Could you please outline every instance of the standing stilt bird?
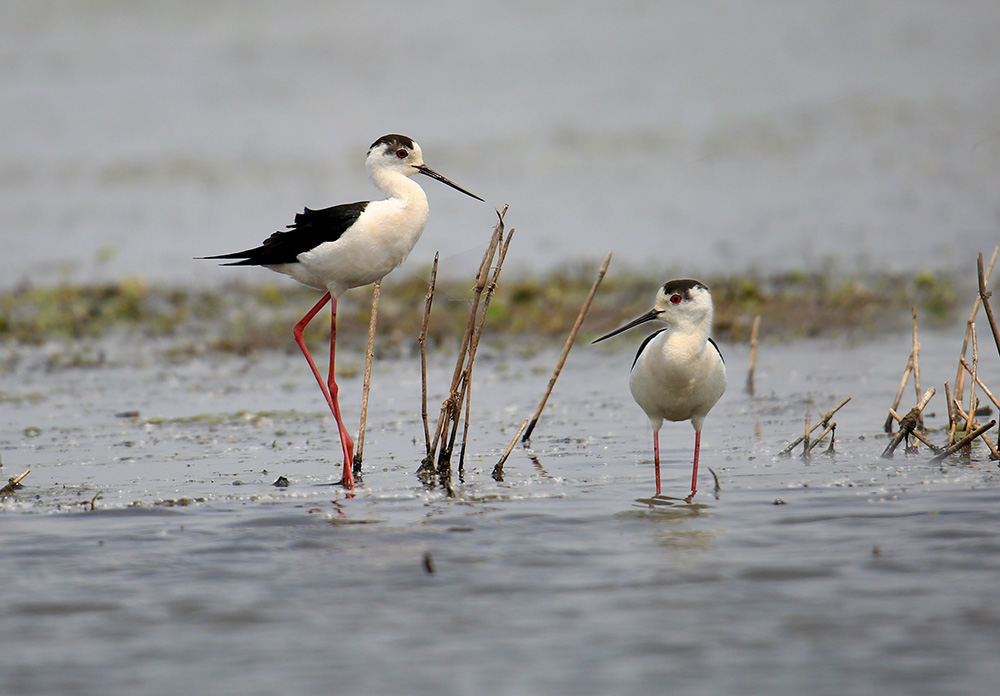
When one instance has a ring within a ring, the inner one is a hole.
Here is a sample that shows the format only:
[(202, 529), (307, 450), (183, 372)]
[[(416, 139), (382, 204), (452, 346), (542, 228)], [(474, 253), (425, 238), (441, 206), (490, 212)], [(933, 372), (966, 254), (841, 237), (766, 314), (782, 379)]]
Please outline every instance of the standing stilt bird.
[(650, 311), (593, 342), (599, 342), (646, 322), (655, 320), (668, 323), (668, 327), (648, 336), (641, 345), (632, 366), (629, 383), (632, 396), (649, 418), (653, 431), (656, 495), (660, 495), (659, 445), (658, 436), (663, 420), (676, 421), (690, 420), (695, 430), (695, 439), (691, 493), (685, 500), (690, 501), (696, 493), (701, 431), (704, 419), (726, 390), (726, 372), (722, 355), (714, 341), (709, 337), (713, 315), (713, 305), (709, 288), (697, 280), (671, 280), (659, 288), (654, 306)]
[[(450, 181), (424, 164), (420, 147), (408, 136), (394, 134), (381, 137), (372, 144), (367, 154), (366, 165), (370, 178), (385, 196), (384, 200), (349, 203), (318, 210), (304, 209), (286, 230), (275, 232), (258, 247), (239, 252), (202, 258), (213, 259), (239, 259), (226, 265), (259, 265), (290, 276), (301, 283), (326, 293), (294, 326), (293, 334), (311, 369), (337, 422), (344, 456), (342, 485), (350, 490), (354, 485), (352, 469), (353, 442), (342, 420), (334, 371), (335, 363), (337, 298), (345, 291), (379, 281), (404, 261), (421, 236), (428, 218), (428, 203), (424, 190), (410, 177), (418, 173), (426, 175), (478, 200), (482, 199)], [(302, 338), (305, 327), (329, 301), (331, 305), (331, 336), (328, 380), (324, 381)]]

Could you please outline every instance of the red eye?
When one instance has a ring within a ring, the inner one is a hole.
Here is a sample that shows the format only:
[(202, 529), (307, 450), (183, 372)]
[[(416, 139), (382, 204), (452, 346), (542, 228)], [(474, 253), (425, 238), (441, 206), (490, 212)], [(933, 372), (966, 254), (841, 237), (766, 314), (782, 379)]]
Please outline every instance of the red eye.
[(396, 151), (396, 156), (400, 159), (404, 159), (408, 156), (409, 152), (405, 149), (400, 149)]
[(672, 304), (676, 304), (680, 303), (682, 299), (680, 295), (679, 294), (675, 294), (670, 297), (670, 301)]

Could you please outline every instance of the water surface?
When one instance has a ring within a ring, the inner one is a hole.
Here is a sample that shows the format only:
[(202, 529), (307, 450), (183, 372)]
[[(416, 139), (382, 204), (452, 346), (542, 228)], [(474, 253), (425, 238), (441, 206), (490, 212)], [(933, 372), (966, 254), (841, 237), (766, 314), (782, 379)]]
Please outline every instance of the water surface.
[[(529, 449), (516, 448), (501, 484), (488, 477), (496, 458), (544, 388), (555, 354), (484, 350), (477, 371), (470, 455), (453, 499), (413, 476), (422, 450), (416, 359), (376, 362), (363, 486), (351, 497), (336, 486), (337, 432), (299, 356), (288, 354), (161, 364), (156, 344), (107, 349), (105, 365), (50, 371), (25, 355), (0, 377), (5, 416), (0, 434), (5, 476), (32, 468), (23, 491), (2, 501), (3, 658), (6, 694), (233, 693), (654, 693), (669, 685), (673, 693), (987, 694), (998, 675), (995, 577), (1000, 564), (997, 465), (977, 449), (971, 461), (931, 464), (927, 452), (883, 461), (881, 424), (909, 349), (907, 336), (860, 344), (823, 340), (762, 348), (754, 399), (740, 391), (748, 352), (724, 344), (732, 385), (705, 425), (701, 490), (690, 506), (677, 499), (648, 505), (652, 485), (650, 429), (627, 393), (626, 374), (632, 346), (576, 347)], [(836, 454), (783, 458), (774, 455), (812, 419), (849, 395), (853, 401), (838, 414)], [(685, 494), (693, 437), (688, 423), (663, 426), (664, 493)], [(924, 336), (924, 383), (951, 378), (952, 335)], [(451, 370), (443, 352), (431, 359), (432, 409)], [(343, 377), (342, 392), (349, 423), (356, 417), (360, 378)], [(998, 369), (984, 362), (983, 379), (996, 382)], [(272, 486), (280, 474), (291, 480), (288, 489)], [(717, 473), (721, 489), (715, 496), (709, 467)]]

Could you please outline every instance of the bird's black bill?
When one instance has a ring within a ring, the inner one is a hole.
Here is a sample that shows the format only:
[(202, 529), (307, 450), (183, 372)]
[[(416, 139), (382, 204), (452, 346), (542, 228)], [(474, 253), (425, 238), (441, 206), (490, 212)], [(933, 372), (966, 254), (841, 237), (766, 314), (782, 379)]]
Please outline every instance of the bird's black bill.
[(651, 309), (650, 311), (619, 328), (593, 341), (592, 344), (596, 343), (615, 336), (648, 321), (656, 319), (659, 317), (660, 312), (655, 309)]
[(439, 174), (425, 165), (419, 165), (417, 168), (419, 172), (443, 183), (469, 196), (481, 201), (485, 200), (459, 186), (442, 175)]

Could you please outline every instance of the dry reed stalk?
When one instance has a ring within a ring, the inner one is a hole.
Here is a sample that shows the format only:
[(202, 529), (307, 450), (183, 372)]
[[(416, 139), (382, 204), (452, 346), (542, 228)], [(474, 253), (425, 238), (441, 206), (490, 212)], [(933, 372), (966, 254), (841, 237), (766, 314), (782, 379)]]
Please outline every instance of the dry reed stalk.
[[(890, 413), (898, 408), (905, 390), (906, 385), (913, 370), (913, 354), (911, 350), (904, 373), (892, 405), (890, 408)], [(893, 419), (889, 414), (884, 425), (884, 431), (891, 434)]]
[(978, 360), (978, 345), (975, 324), (971, 324), (971, 330), (973, 350), (972, 375), (972, 382), (970, 386), (969, 407), (967, 417), (965, 432), (971, 431), (974, 416), (977, 406), (978, 401), (975, 397), (975, 390), (977, 378)]
[(373, 357), (373, 345), (376, 328), (381, 279), (374, 282), (373, 291), (373, 296), (364, 374), (363, 381), (363, 395), (361, 409), (359, 434), (353, 460), (353, 473), (356, 477), (361, 475), (366, 430), (367, 412), (370, 392), (371, 372)]
[[(462, 455), (460, 459), (460, 469), (464, 464), (464, 455), (468, 430), (468, 415), (470, 411), (472, 372), (475, 359), (486, 321), (491, 300), (495, 293), (499, 277), (514, 232), (512, 228), (503, 243), (499, 248), (499, 254), (490, 280), (485, 290), (485, 297), (482, 302), (482, 306), (476, 319), (475, 329), (469, 344), (467, 364), (463, 374), (457, 399), (457, 405), (453, 413), (453, 419), (451, 435), (448, 441), (447, 454), (448, 464), (450, 468), (450, 460), (460, 420), (460, 413), (464, 403), (466, 411), (465, 434), (462, 444)], [(441, 463), (439, 459), (439, 475), (441, 472)]]
[(497, 481), (503, 481), (503, 467), (506, 461), (509, 457), (517, 441), (530, 422), (531, 418), (527, 417), (523, 422), (508, 445), (497, 464), (495, 466), (492, 473), (492, 478)]
[[(971, 424), (962, 432), (967, 433), (978, 427), (973, 414), (967, 413), (957, 401), (953, 404), (959, 419), (964, 419)], [(1000, 452), (984, 433), (979, 436), (988, 446), (995, 458), (1000, 458)], [(978, 400), (976, 404), (978, 407)]]
[(748, 371), (745, 388), (746, 393), (752, 397), (755, 393), (755, 371), (758, 347), (758, 333), (761, 316), (757, 314), (753, 321), (750, 338), (750, 354)]
[(439, 259), (439, 252), (435, 254), (431, 271), (428, 290), (425, 300), (425, 306), (418, 341), (420, 347), (422, 396), (421, 409), (421, 414), (425, 438), (425, 457), (429, 457), (431, 452), (431, 444), (428, 421), (427, 404), (427, 366), (426, 337), (430, 313), (434, 297)]
[[(917, 439), (934, 452), (938, 452), (942, 449), (931, 442), (918, 430), (913, 430), (911, 434)], [(895, 410), (890, 409), (890, 416), (898, 423), (903, 419)]]
[(956, 420), (962, 420), (967, 421), (971, 418), (964, 407), (957, 400), (953, 398), (953, 408), (955, 412), (956, 416)]
[(558, 378), (599, 287), (606, 273), (613, 254), (608, 253), (603, 263), (565, 343), (562, 352), (555, 369), (541, 400), (535, 411), (518, 430), (504, 454), (495, 466), (492, 475), (495, 480), (503, 481), (503, 466), (520, 436), (523, 443), (527, 443), (537, 423)]
[[(439, 477), (450, 491), (450, 458), (461, 417), (463, 402), (467, 395), (472, 366), (485, 321), (489, 303), (494, 291), (513, 232), (509, 233), (504, 244), (504, 216), (509, 206), (505, 206), (501, 211), (497, 211), (499, 219), (477, 272), (472, 304), (448, 395), (443, 401), (436, 430), (427, 455), (418, 470), (418, 475), (429, 476), (435, 471), (434, 459), (436, 454), (437, 462), (436, 470)], [(489, 272), (499, 249), (500, 255), (491, 279)], [(488, 287), (486, 298), (483, 302), (483, 294)]]
[(811, 415), (807, 413), (805, 420), (805, 431), (803, 437), (803, 457), (807, 457), (810, 449), (810, 434), (812, 429), (810, 427)]
[(953, 444), (956, 430), (956, 415), (953, 406), (953, 398), (951, 394), (948, 382), (945, 382), (945, 389), (949, 421), (949, 434), (946, 447)]
[(522, 438), (522, 442), (528, 442), (544, 408), (565, 363), (583, 322), (587, 314), (598, 289), (606, 273), (613, 254), (608, 253), (588, 294), (566, 341), (556, 367), (541, 400), (532, 416)]
[[(974, 365), (970, 366), (964, 358), (960, 359), (961, 364), (971, 377), (972, 381), (971, 387), (972, 391), (978, 385), (997, 408), (1000, 409), (1000, 404), (997, 399), (979, 378), (975, 366), (975, 361), (976, 352), (974, 343)], [(964, 412), (960, 405), (956, 405), (957, 410), (967, 422), (966, 433), (971, 427), (975, 427), (975, 413), (978, 409), (979, 403), (978, 398), (970, 405), (970, 409), (968, 413)], [(990, 450), (995, 459), (1000, 459), (1000, 451), (994, 443), (984, 434), (980, 436)]]
[(991, 451), (991, 455), (994, 460), (1000, 460), (1000, 450), (998, 450), (997, 445), (992, 442), (989, 438), (985, 432), (979, 436)]
[(465, 416), (463, 428), (463, 434), (460, 451), (459, 460), (459, 469), (460, 481), (464, 471), (464, 465), (471, 419), (471, 373), (467, 373), (469, 379), (466, 384), (465, 389), (466, 393), (465, 400)]
[(987, 445), (991, 452), (992, 458), (995, 460), (1000, 460), (1000, 450), (998, 450), (997, 445), (992, 442), (985, 433), (985, 432), (979, 436)]
[(827, 434), (834, 433), (834, 434), (831, 438), (830, 444), (827, 451), (832, 453), (835, 436), (836, 422), (831, 421), (817, 438), (816, 437), (804, 452), (804, 454), (808, 454), (820, 444)]
[(31, 470), (27, 468), (23, 473), (16, 477), (9, 478), (7, 484), (2, 488), (0, 488), (0, 494), (13, 493), (17, 488), (21, 487), (21, 481), (29, 474)]
[(495, 254), (503, 228), (503, 213), (499, 213), (500, 220), (494, 230), (477, 272), (474, 294), (470, 315), (459, 349), (459, 353), (448, 394), (442, 404), (437, 425), (428, 454), (417, 473), (430, 473), (434, 468), (433, 460), (442, 436), (447, 418), (454, 408), (461, 378), (464, 371), (465, 359), (474, 329), (475, 319), (482, 291), (485, 287), (486, 279), (485, 269), (489, 267)]
[[(962, 348), (960, 353), (960, 357), (964, 357), (967, 351), (972, 326), (978, 313), (982, 300), (981, 295), (977, 294), (973, 307), (968, 320)], [(960, 364), (958, 367), (953, 393), (955, 398), (961, 401), (964, 393), (964, 371)], [(988, 266), (984, 272), (983, 280), (981, 284), (984, 287), (990, 280), (994, 266), (1000, 253), (1000, 245), (995, 248)]]
[(979, 252), (977, 265), (979, 296), (981, 300), (990, 325), (998, 353), (1000, 353), (1000, 334), (989, 301), (992, 293), (986, 289), (987, 281), (985, 277), (983, 263), (983, 255)]
[[(920, 344), (918, 340), (917, 321), (917, 308), (913, 305), (912, 310), (912, 347), (902, 379), (890, 411), (894, 411), (898, 408), (911, 373), (914, 377), (915, 395), (919, 400), (920, 394), (919, 360)], [(887, 416), (884, 426), (884, 431), (891, 434), (893, 425), (895, 421), (891, 414)], [(922, 428), (922, 422), (917, 426)]]
[[(988, 388), (982, 382), (977, 375), (974, 376), (975, 384), (979, 386), (996, 407), (1000, 410), (1000, 403)], [(966, 362), (964, 358), (960, 358), (960, 362), (969, 374), (972, 375), (972, 367)]]
[[(912, 308), (912, 342), (913, 370), (915, 397), (921, 399), (920, 371), (919, 360), (921, 345), (918, 339), (918, 333), (917, 310), (915, 304)], [(922, 411), (920, 417), (920, 427), (923, 428), (922, 419)]]
[(944, 449), (932, 458), (931, 461), (939, 461), (950, 455), (971, 444), (975, 439), (994, 427), (998, 421), (994, 419), (970, 432), (966, 434), (963, 438)]
[[(812, 426), (811, 431), (828, 424), (833, 415), (851, 400), (851, 397), (847, 397), (835, 407), (824, 415), (816, 425)], [(783, 450), (777, 456), (788, 455), (800, 443), (807, 438), (808, 434), (801, 436), (791, 443)]]
[[(921, 429), (922, 419), (922, 412), (926, 405), (936, 392), (935, 388), (931, 387), (924, 394), (913, 408), (903, 417), (899, 421), (900, 429), (893, 437), (884, 450), (881, 456), (884, 458), (891, 458), (895, 450), (901, 441), (905, 438)], [(896, 415), (893, 408), (890, 415)]]

